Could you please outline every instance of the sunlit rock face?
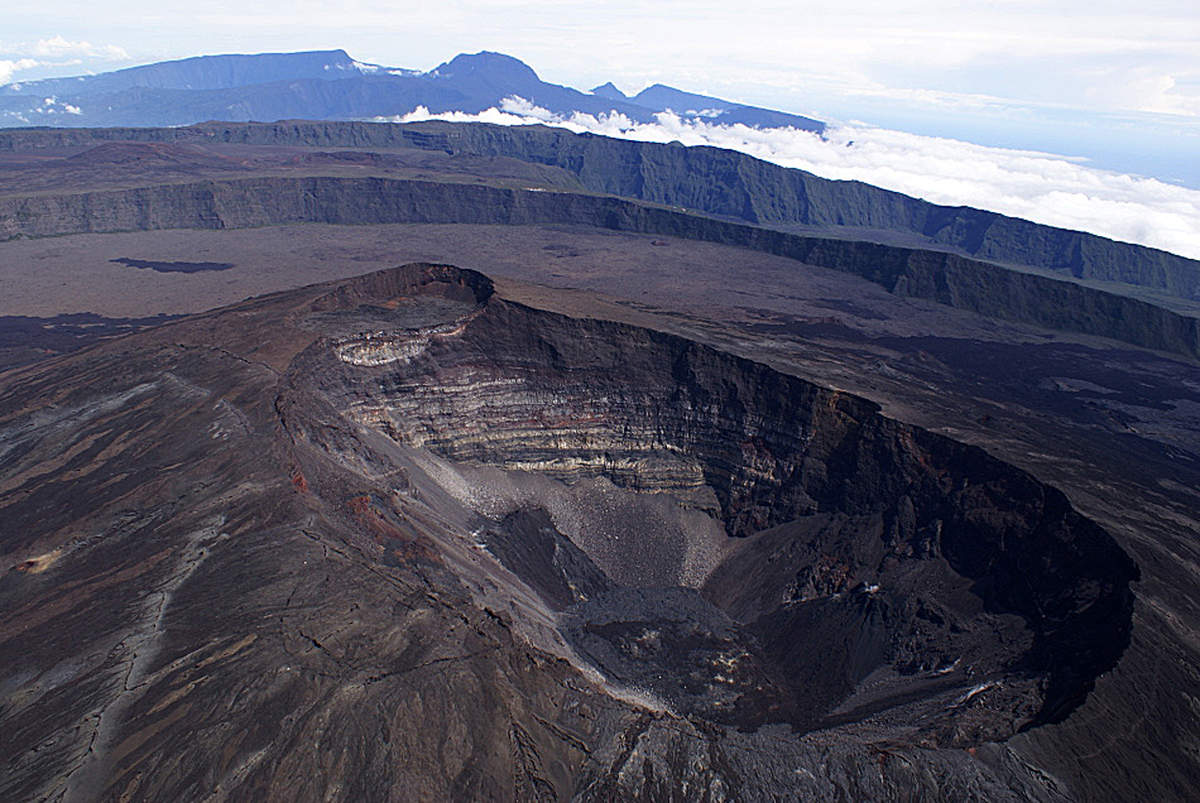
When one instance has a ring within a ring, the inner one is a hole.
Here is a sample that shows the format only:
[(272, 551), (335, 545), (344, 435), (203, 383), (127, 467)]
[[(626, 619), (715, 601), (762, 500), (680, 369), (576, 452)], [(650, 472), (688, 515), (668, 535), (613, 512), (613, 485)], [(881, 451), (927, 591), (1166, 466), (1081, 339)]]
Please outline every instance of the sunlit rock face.
[(677, 709), (745, 727), (784, 721), (803, 731), (867, 719), (928, 743), (971, 744), (1063, 717), (1086, 696), (1096, 675), (1112, 666), (1128, 641), (1135, 567), (1101, 528), (1074, 512), (1062, 494), (980, 450), (883, 417), (875, 405), (666, 334), (600, 321), (562, 317), (491, 298), (490, 284), (479, 274), (437, 266), (413, 266), (365, 279), (314, 306), (312, 321), (340, 321), (338, 335), (314, 345), (306, 359), (323, 392), (352, 417), (406, 447), (434, 453), (453, 474), (453, 492), (481, 513), (487, 547), (559, 611), (561, 628), (578, 650), (611, 677), (652, 692)]

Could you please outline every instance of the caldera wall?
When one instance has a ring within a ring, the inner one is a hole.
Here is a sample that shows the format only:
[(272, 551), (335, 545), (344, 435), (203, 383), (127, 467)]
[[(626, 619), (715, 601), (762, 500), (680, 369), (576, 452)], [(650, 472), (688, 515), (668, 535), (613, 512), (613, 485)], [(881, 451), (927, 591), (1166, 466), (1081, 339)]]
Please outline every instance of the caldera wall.
[(259, 178), (146, 187), (138, 189), (0, 199), (0, 239), (84, 233), (181, 228), (224, 229), (307, 223), (352, 225), (389, 223), (570, 224), (673, 236), (742, 247), (860, 276), (890, 291), (988, 315), (1073, 332), (1102, 336), (1195, 358), (1200, 356), (1200, 320), (1128, 297), (941, 252), (909, 249), (859, 241), (798, 236), (610, 197), (427, 181), (321, 177), (317, 178)]
[(544, 127), (428, 122), (403, 125), (361, 122), (292, 120), (273, 123), (215, 123), (173, 128), (144, 128), (17, 130), (0, 132), (0, 151), (76, 147), (107, 141), (218, 143), (353, 148), (416, 148), (463, 156), (499, 156), (560, 168), (574, 173), (587, 190), (689, 209), (761, 225), (804, 225), (874, 229), (920, 236), (978, 258), (1063, 271), (1075, 276), (1159, 288), (1190, 299), (1200, 296), (1200, 263), (1171, 253), (1080, 232), (1061, 229), (974, 208), (942, 206), (859, 182), (830, 180), (724, 149), (629, 141)]

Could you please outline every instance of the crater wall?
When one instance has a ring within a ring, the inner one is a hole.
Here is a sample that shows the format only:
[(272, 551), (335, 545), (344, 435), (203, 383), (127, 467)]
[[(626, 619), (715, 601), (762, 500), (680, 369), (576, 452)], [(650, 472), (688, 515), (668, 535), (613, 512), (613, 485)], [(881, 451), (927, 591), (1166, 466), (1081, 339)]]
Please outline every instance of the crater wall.
[[(1004, 723), (992, 718), (945, 738), (1001, 737), (1016, 729), (1062, 718), (1085, 697), (1096, 675), (1112, 667), (1128, 642), (1137, 567), (1102, 528), (1075, 512), (1061, 492), (971, 446), (886, 418), (870, 401), (827, 389), (671, 335), (608, 322), (563, 317), (492, 298), (438, 338), (387, 325), (386, 304), (362, 339), (401, 357), (368, 363), (344, 357), (353, 336), (313, 346), (297, 366), (350, 416), (408, 447), (427, 449), (456, 463), (538, 474), (575, 485), (601, 478), (634, 493), (664, 495), (720, 521), (729, 537), (742, 539), (733, 555), (712, 568), (706, 597), (754, 633), (782, 677), (825, 676), (822, 653), (845, 651), (840, 683), (816, 697), (829, 704), (881, 666), (935, 673), (966, 653), (991, 692), (1008, 701)], [(610, 612), (594, 611), (614, 638), (626, 638)], [(843, 621), (855, 637), (835, 636), (825, 632), (828, 621)], [(810, 726), (828, 711), (812, 709), (794, 717)], [(814, 699), (793, 688), (792, 699)], [(635, 523), (625, 535), (640, 537)]]

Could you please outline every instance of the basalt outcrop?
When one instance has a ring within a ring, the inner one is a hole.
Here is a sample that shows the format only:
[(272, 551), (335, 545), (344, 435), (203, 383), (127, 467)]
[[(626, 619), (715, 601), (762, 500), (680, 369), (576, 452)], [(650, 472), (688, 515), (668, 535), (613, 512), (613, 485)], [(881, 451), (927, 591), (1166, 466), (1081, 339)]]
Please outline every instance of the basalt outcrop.
[(422, 264), (252, 300), (9, 373), (0, 378), (0, 516), (3, 520), (0, 643), (8, 668), (0, 741), (11, 762), (0, 787), (8, 798), (247, 797), (278, 799), (541, 799), (967, 796), (1061, 799), (1068, 791), (1009, 750), (1004, 740), (1069, 717), (1128, 643), (1137, 567), (1101, 527), (1074, 511), (1061, 493), (978, 449), (882, 416), (873, 404), (661, 332), (543, 312), (499, 297), (480, 273)]

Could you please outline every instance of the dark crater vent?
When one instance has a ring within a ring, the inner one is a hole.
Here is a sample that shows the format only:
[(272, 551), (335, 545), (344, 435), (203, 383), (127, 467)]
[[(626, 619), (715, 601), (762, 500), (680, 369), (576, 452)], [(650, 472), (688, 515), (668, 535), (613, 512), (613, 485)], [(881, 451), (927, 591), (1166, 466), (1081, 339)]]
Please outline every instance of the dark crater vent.
[(444, 266), (415, 265), (349, 282), (314, 306), (313, 316), (342, 316), (349, 325), (294, 365), (342, 409), (408, 448), (429, 450), (460, 470), (468, 503), (475, 494), (487, 548), (552, 608), (566, 637), (615, 684), (641, 691), (679, 712), (747, 729), (783, 722), (800, 731), (855, 727), (865, 738), (966, 746), (1064, 718), (1087, 696), (1097, 676), (1113, 667), (1129, 642), (1136, 566), (1104, 530), (1072, 509), (1064, 494), (982, 450), (885, 417), (872, 402), (810, 383), (677, 337), (609, 322), (558, 316), (494, 298), (485, 276)]

